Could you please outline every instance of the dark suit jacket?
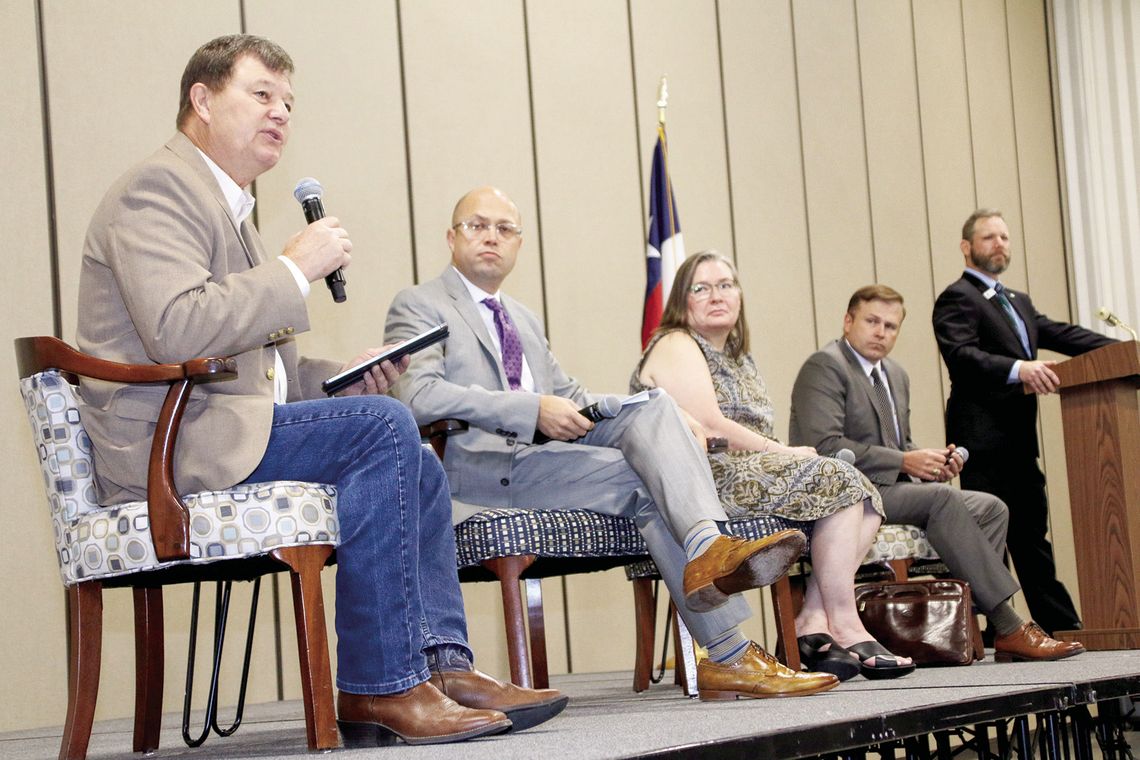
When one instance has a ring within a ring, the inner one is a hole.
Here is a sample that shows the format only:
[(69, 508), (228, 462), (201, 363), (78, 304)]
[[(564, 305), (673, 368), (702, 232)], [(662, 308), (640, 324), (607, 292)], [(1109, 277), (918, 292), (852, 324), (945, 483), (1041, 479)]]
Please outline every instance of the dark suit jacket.
[(1035, 458), (1039, 453), (1036, 429), (1037, 400), (1035, 395), (1024, 393), (1021, 383), (1008, 384), (1007, 379), (1015, 360), (1035, 359), (1040, 348), (1068, 355), (1077, 355), (1116, 341), (1076, 325), (1053, 321), (1036, 310), (1027, 294), (1007, 289), (1011, 303), (1026, 325), (1032, 355), (1026, 356), (1016, 333), (996, 299), (984, 297), (988, 287), (979, 279), (964, 275), (940, 293), (933, 310), (934, 331), (951, 379), (951, 390), (946, 416), (948, 442), (966, 446), (973, 452), (1017, 452)]
[(887, 357), (882, 360), (901, 434), (902, 451), (885, 445), (882, 430), (895, 421), (881, 420), (874, 402), (872, 384), (852, 352), (841, 338), (830, 343), (810, 357), (800, 369), (793, 388), (789, 440), (792, 445), (814, 446), (821, 455), (832, 456), (842, 448), (850, 449), (856, 455), (855, 466), (878, 486), (889, 486), (897, 482), (902, 466), (903, 452), (914, 449), (909, 423), (909, 378), (902, 366)]

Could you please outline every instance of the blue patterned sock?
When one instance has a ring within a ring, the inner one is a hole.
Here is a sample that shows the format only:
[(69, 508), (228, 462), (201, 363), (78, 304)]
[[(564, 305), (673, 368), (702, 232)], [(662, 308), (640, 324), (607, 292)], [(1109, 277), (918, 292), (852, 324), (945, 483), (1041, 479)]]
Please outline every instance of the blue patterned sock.
[(707, 646), (708, 655), (710, 660), (719, 664), (729, 665), (738, 661), (744, 656), (749, 644), (749, 640), (745, 638), (737, 626), (711, 639)]
[(722, 535), (715, 521), (709, 520), (701, 520), (686, 534), (683, 545), (688, 562), (702, 555), (711, 545), (715, 539)]

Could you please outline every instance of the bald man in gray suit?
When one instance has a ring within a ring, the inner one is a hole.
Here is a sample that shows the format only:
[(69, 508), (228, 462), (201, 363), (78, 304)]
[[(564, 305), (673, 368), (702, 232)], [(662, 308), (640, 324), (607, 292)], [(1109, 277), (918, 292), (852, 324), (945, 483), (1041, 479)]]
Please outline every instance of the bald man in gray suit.
[(995, 647), (997, 660), (1055, 660), (1085, 651), (1079, 643), (1060, 642), (1046, 635), (1035, 623), (1023, 621), (1009, 601), (1019, 587), (1002, 561), (1009, 513), (1003, 501), (989, 494), (955, 489), (946, 483), (960, 472), (966, 460), (953, 446), (925, 450), (913, 444), (909, 423), (909, 378), (903, 367), (889, 358), (906, 313), (900, 293), (884, 285), (871, 285), (857, 290), (850, 300), (844, 319), (844, 336), (811, 355), (798, 374), (793, 389), (789, 440), (794, 445), (812, 445), (823, 455), (833, 455), (844, 447), (855, 453), (855, 464), (881, 492), (887, 522), (916, 525), (925, 529), (929, 539), (953, 575), (970, 583), (977, 606), (987, 615), (996, 632)]
[(457, 522), (481, 507), (584, 508), (634, 519), (681, 613), (697, 641), (708, 648), (710, 657), (698, 666), (698, 689), (702, 700), (801, 695), (833, 688), (839, 681), (829, 674), (792, 672), (743, 636), (738, 625), (752, 613), (739, 591), (773, 582), (804, 548), (800, 531), (785, 531), (757, 542), (722, 535), (717, 524), (728, 521), (716, 492), (704, 447), (673, 400), (661, 391), (596, 426), (577, 410), (599, 400), (563, 370), (548, 347), (539, 318), (500, 289), (514, 266), (522, 243), (521, 219), (516, 205), (498, 189), (484, 186), (465, 195), (456, 206), (446, 235), (452, 262), (438, 278), (399, 293), (388, 310), (386, 340), (403, 340), (443, 321), (451, 327), (447, 341), (418, 353), (393, 393), (409, 405), (420, 424), (443, 418), (467, 419), (472, 429), (448, 443), (444, 464), (455, 501)]

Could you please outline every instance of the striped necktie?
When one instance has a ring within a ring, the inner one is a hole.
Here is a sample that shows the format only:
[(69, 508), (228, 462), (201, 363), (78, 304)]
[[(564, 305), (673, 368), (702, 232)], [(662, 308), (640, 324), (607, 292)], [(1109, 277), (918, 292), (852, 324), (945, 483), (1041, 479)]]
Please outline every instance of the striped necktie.
[(995, 293), (994, 297), (1017, 336), (1026, 356), (1032, 357), (1025, 325), (1014, 309), (1011, 302), (1006, 294), (1004, 286), (998, 281), (993, 288)]
[(881, 422), (881, 432), (885, 444), (891, 448), (900, 449), (899, 445), (894, 415), (890, 400), (878, 367), (873, 367), (870, 375), (873, 388), (873, 401)]

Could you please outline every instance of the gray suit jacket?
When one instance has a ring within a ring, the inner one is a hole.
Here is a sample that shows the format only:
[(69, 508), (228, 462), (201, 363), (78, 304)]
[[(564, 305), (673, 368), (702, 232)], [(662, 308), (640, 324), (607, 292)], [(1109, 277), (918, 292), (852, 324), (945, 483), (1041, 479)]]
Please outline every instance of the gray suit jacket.
[[(107, 360), (134, 363), (173, 363), (204, 356), (235, 356), (239, 374), (235, 380), (196, 385), (182, 421), (175, 459), (175, 481), (181, 492), (226, 488), (245, 479), (263, 458), (272, 422), (274, 347), (281, 353), (289, 380), (289, 400), (319, 395), (319, 381), (337, 369), (335, 363), (299, 361), (292, 335), (310, 329), (305, 302), (289, 269), (275, 257), (267, 259), (257, 231), (248, 220), (238, 230), (217, 181), (189, 139), (178, 132), (162, 149), (130, 170), (110, 188), (92, 218), (85, 243), (80, 280), (77, 341), (80, 349)], [(111, 504), (145, 497), (146, 469), (154, 426), (167, 388), (84, 381), (81, 387), (83, 421), (93, 443), (100, 502)]]
[(447, 417), (468, 420), (472, 429), (449, 440), (444, 464), (453, 494), (461, 494), (465, 501), (490, 506), (506, 506), (502, 479), (509, 479), (515, 442), (532, 443), (538, 417), (539, 393), (569, 398), (582, 407), (598, 399), (562, 370), (549, 348), (540, 320), (534, 313), (508, 295), (501, 294), (502, 302), (514, 321), (536, 386), (534, 394), (511, 392), (499, 356), (476, 305), (456, 271), (449, 265), (439, 278), (399, 292), (389, 308), (384, 342), (403, 340), (442, 322), (449, 324), (449, 338), (414, 355), (408, 370), (394, 386), (393, 394), (411, 408), (419, 425)]
[[(793, 388), (789, 438), (791, 444), (814, 446), (821, 455), (832, 456), (842, 448), (849, 448), (856, 456), (855, 466), (878, 486), (896, 483), (902, 467), (903, 451), (884, 445), (882, 426), (894, 424), (889, 420), (881, 420), (873, 400), (873, 387), (853, 353), (840, 338), (812, 355), (801, 368)], [(890, 358), (884, 358), (882, 363), (895, 407), (904, 450), (915, 450), (909, 423), (909, 378), (904, 369)]]

